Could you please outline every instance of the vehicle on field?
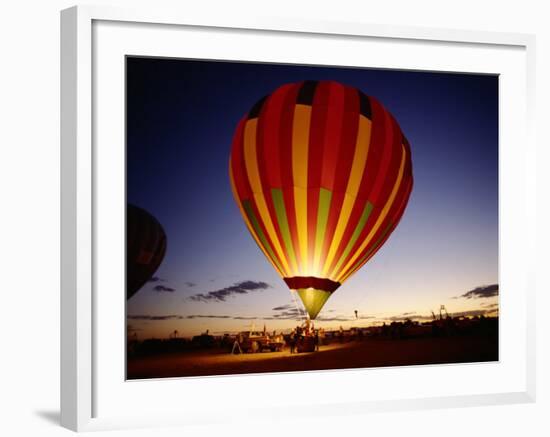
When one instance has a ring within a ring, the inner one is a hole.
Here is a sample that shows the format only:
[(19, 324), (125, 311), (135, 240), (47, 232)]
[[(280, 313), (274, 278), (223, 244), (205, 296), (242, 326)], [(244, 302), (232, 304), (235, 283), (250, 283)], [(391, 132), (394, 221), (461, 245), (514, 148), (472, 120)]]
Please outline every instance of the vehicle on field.
[(265, 332), (259, 331), (243, 331), (236, 337), (243, 353), (257, 353), (267, 351), (274, 352), (278, 352), (282, 351), (285, 344), (282, 334), (271, 335)]

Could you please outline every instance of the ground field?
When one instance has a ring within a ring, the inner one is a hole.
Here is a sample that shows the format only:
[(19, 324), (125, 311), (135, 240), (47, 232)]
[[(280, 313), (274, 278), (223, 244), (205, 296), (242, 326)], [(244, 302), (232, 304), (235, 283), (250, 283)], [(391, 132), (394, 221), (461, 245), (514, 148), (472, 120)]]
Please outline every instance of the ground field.
[(422, 338), (398, 340), (382, 339), (368, 339), (341, 344), (337, 343), (321, 346), (320, 351), (312, 353), (291, 354), (287, 346), (283, 352), (266, 352), (254, 354), (233, 355), (218, 349), (130, 358), (128, 362), (128, 379), (134, 379), (255, 373), (357, 368), (432, 364), (498, 361), (498, 336), (463, 336), (441, 338)]

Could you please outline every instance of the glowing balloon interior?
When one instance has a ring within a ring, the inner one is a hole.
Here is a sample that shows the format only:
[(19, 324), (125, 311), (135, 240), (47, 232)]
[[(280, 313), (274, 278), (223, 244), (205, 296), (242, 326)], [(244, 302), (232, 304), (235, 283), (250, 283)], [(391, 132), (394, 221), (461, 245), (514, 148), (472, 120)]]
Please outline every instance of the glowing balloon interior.
[(233, 140), (229, 170), (233, 193), (247, 227), (261, 250), (291, 290), (296, 291), (311, 319), (316, 317), (329, 297), (377, 252), (398, 224), (406, 207), (413, 183), (410, 145), (392, 115), (375, 99), (354, 88), (331, 81), (306, 81), (282, 86), (257, 102), (238, 124)]

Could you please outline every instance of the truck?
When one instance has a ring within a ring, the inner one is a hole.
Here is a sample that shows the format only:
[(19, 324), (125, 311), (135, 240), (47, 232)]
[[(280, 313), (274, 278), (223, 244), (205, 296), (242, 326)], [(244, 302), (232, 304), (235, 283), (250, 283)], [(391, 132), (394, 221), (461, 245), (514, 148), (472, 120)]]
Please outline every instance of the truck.
[(284, 339), (282, 335), (270, 335), (264, 332), (258, 331), (245, 331), (240, 333), (237, 337), (242, 351), (246, 353), (257, 353), (265, 351), (278, 352), (282, 351), (285, 344)]

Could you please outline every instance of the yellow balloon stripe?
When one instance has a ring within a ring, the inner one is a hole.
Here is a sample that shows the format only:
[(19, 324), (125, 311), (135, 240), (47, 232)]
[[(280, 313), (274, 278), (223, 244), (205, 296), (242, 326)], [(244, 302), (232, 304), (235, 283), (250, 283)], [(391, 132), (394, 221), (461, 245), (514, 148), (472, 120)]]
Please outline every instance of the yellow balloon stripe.
[(257, 146), (256, 142), (257, 122), (257, 118), (246, 121), (244, 133), (244, 149), (245, 165), (248, 177), (256, 204), (260, 215), (260, 218), (266, 229), (269, 237), (274, 247), (277, 256), (282, 264), (285, 276), (288, 275), (289, 269), (288, 263), (285, 255), (283, 251), (270, 216), (266, 201), (262, 190), (257, 158)]
[(309, 136), (309, 131), (311, 115), (311, 107), (304, 105), (296, 105), (294, 115), (292, 137), (292, 164), (295, 206), (300, 259), (300, 265), (301, 275), (306, 276), (310, 274), (308, 264), (308, 234), (307, 211), (308, 156)]
[(346, 246), (333, 270), (335, 272), (339, 271), (340, 268), (344, 261), (346, 260), (355, 244), (359, 236), (363, 230), (373, 209), (373, 205), (368, 201), (364, 209), (360, 219), (349, 241)]
[(240, 211), (245, 224), (253, 238), (257, 244), (268, 260), (272, 265), (279, 275), (283, 276), (282, 270), (276, 265), (275, 260), (269, 255), (264, 246), (260, 241), (259, 237), (251, 224), (247, 214), (244, 209), (242, 204), (237, 194), (235, 186), (233, 173), (231, 164), (230, 162), (229, 169), (230, 183), (233, 195)]
[(371, 120), (360, 114), (359, 119), (359, 126), (352, 167), (343, 203), (337, 224), (324, 265), (322, 275), (324, 277), (328, 277), (328, 272), (342, 239), (345, 229), (350, 217), (363, 176), (367, 160), (369, 150), (371, 133)]
[(337, 272), (333, 272), (333, 276), (336, 277), (338, 282), (340, 282), (347, 272), (370, 242), (385, 219), (394, 201), (400, 186), (403, 177), (406, 159), (406, 151), (404, 146), (402, 144), (402, 154), (400, 166), (397, 178), (395, 182), (389, 197), (380, 214), (377, 220), (364, 241), (359, 248), (351, 258), (344, 268)]

